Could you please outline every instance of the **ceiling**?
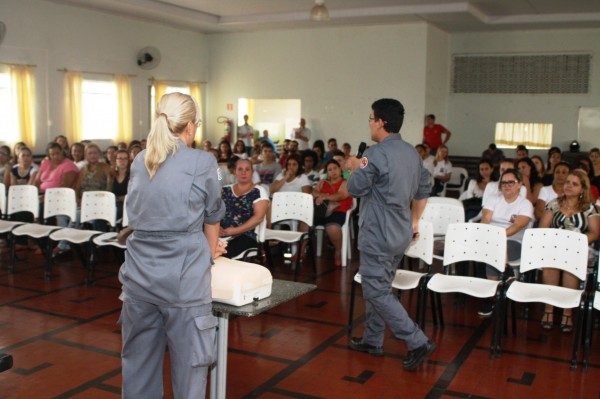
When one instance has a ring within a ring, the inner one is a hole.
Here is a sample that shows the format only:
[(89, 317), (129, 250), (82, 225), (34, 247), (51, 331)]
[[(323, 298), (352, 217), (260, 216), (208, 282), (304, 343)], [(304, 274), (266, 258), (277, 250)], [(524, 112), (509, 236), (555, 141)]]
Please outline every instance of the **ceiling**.
[(317, 22), (309, 20), (309, 12), (315, 0), (46, 0), (62, 4), (101, 11), (147, 21), (151, 21), (198, 32), (209, 33), (345, 26), (374, 25), (426, 21), (449, 33), (460, 32), (530, 29), (584, 28), (600, 27), (600, 0), (472, 0), (468, 1), (452, 0), (325, 0), (325, 5), (329, 9), (330, 21)]

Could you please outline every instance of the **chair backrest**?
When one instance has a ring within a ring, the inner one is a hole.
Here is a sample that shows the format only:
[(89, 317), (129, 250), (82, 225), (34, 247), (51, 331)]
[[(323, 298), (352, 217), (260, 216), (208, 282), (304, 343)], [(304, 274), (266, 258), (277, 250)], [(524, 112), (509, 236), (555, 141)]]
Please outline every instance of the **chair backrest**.
[(475, 261), (485, 263), (492, 266), (502, 273), (505, 269), (507, 254), (507, 244), (506, 229), (501, 227), (488, 224), (460, 223), (451, 223), (448, 228), (445, 238), (443, 266), (445, 266), (462, 261)]
[(75, 191), (70, 188), (63, 187), (59, 188), (49, 188), (45, 191), (44, 200), (44, 219), (59, 215), (65, 215), (69, 217), (71, 221), (75, 221), (76, 217), (77, 204)]
[(465, 168), (459, 167), (452, 167), (450, 180), (448, 181), (447, 186), (448, 189), (453, 188), (461, 188), (465, 187), (466, 182), (468, 179), (468, 172)]
[(31, 185), (15, 185), (9, 187), (8, 198), (7, 215), (11, 215), (17, 212), (31, 212), (36, 220), (39, 215), (39, 210), (38, 187)]
[(81, 205), (81, 223), (83, 223), (95, 220), (106, 220), (113, 228), (116, 223), (116, 197), (112, 192), (104, 191), (88, 191), (83, 193)]
[(299, 192), (274, 192), (271, 208), (271, 222), (274, 223), (284, 220), (298, 220), (304, 222), (309, 226), (313, 225), (314, 204), (312, 195)]
[(420, 220), (419, 223), (419, 235), (417, 240), (413, 241), (405, 251), (405, 255), (414, 258), (422, 259), (427, 264), (431, 265), (433, 260), (433, 240), (434, 236), (433, 231), (433, 225), (430, 221)]
[(454, 198), (438, 197), (430, 197), (427, 202), (426, 206), (420, 220), (425, 220), (433, 223), (433, 231), (435, 236), (445, 235), (449, 224), (454, 223), (463, 223), (465, 220), (464, 208), (462, 202)]
[(265, 216), (261, 222), (257, 227), (256, 225), (255, 232), (257, 237), (257, 241), (260, 242), (264, 242), (265, 240), (265, 232), (267, 225), (267, 216), (265, 213)]
[(5, 217), (6, 213), (6, 186), (2, 183), (0, 183), (0, 216)]
[(523, 272), (539, 268), (557, 268), (568, 272), (574, 275), (581, 280), (585, 280), (586, 278), (588, 259), (588, 241), (586, 235), (576, 232), (552, 228), (537, 228), (526, 230), (522, 242), (520, 271)]

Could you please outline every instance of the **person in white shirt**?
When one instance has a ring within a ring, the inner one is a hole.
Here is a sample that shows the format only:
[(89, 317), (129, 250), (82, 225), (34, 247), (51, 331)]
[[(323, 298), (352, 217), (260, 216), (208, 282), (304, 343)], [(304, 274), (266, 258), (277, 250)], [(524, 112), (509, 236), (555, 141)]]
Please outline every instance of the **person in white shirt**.
[(305, 126), (306, 122), (304, 118), (300, 118), (300, 127), (294, 129), (292, 138), (298, 141), (298, 150), (301, 151), (305, 150), (309, 148), (308, 144), (311, 137), (311, 130)]
[[(485, 210), (487, 204), (493, 201), (497, 198), (503, 196), (499, 186), (499, 182), (491, 182), (487, 184), (483, 194), (482, 201), (482, 206)], [(504, 159), (500, 164), (500, 174), (504, 173), (506, 170), (514, 168), (514, 162), (509, 159)], [(519, 193), (520, 196), (526, 198), (526, 191), (525, 187), (521, 186)]]
[(244, 124), (238, 127), (238, 139), (241, 139), (244, 143), (247, 155), (251, 155), (250, 153), (253, 147), (254, 132), (254, 128), (248, 124), (248, 115), (244, 115)]
[[(534, 217), (533, 206), (527, 198), (520, 195), (520, 190), (523, 184), (521, 174), (515, 169), (508, 169), (502, 173), (499, 183), (502, 195), (489, 202), (484, 206), (483, 215), (481, 222), (505, 228), (507, 239), (507, 261), (512, 261), (520, 258), (521, 244), (525, 229), (529, 226)], [(478, 313), (481, 316), (488, 316), (492, 314), (494, 304), (490, 301), (486, 301)], [(500, 276), (499, 272), (491, 266), (487, 266), (487, 278), (493, 280), (498, 280)], [(514, 272), (518, 277), (518, 269)]]
[(542, 187), (539, 193), (535, 206), (535, 216), (537, 220), (541, 219), (544, 213), (546, 205), (552, 200), (563, 194), (565, 181), (570, 171), (570, 165), (565, 162), (560, 162), (554, 166), (554, 171), (551, 185)]
[(284, 170), (276, 177), (274, 182), (270, 186), (270, 193), (272, 194), (276, 192), (302, 192), (310, 194), (312, 191), (312, 186), (308, 178), (304, 172), (303, 164), (301, 158), (298, 154), (291, 154), (287, 159)]
[(441, 196), (444, 190), (446, 183), (450, 180), (451, 176), (452, 168), (452, 164), (449, 159), (448, 148), (443, 144), (438, 147), (434, 162), (433, 163), (433, 173), (434, 183), (432, 191), (430, 196)]

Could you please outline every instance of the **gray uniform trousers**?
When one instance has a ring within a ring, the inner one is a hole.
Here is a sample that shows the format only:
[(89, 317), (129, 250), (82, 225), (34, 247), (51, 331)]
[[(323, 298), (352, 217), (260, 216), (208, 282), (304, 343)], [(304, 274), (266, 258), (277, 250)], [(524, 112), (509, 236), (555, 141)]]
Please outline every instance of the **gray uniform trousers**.
[[(124, 297), (120, 322), (122, 323), (122, 356), (123, 373), (122, 399), (163, 399), (163, 363), (165, 351), (165, 344), (168, 344), (171, 363), (171, 377), (175, 399), (194, 399), (205, 398), (206, 384), (208, 368), (216, 359), (216, 331), (217, 319), (212, 313), (212, 304), (190, 307), (165, 307)], [(149, 350), (148, 345), (154, 346)]]
[[(362, 339), (364, 343), (379, 347), (383, 346), (385, 326), (389, 327), (395, 337), (405, 341), (409, 350), (413, 350), (425, 344), (428, 340), (424, 333), (408, 315), (403, 306), (392, 292), (392, 282), (403, 255), (389, 256), (375, 255), (361, 252), (359, 273), (361, 273), (363, 296), (365, 303), (366, 317), (365, 328)], [(380, 273), (383, 267), (384, 273)]]

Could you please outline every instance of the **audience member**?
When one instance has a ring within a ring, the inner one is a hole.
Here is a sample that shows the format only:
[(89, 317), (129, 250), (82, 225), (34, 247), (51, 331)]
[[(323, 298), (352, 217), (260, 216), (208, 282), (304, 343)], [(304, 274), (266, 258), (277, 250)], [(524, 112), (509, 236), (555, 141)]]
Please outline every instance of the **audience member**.
[(529, 153), (527, 148), (525, 145), (521, 144), (515, 148), (516, 156), (515, 161), (517, 161), (521, 159), (522, 158), (529, 157)]
[[(587, 175), (582, 170), (573, 170), (568, 175), (565, 182), (563, 194), (548, 203), (539, 224), (539, 228), (555, 228), (568, 230), (586, 234), (589, 244), (594, 243), (600, 236), (600, 219), (591, 198), (590, 183)], [(543, 272), (543, 280), (544, 284), (558, 285), (562, 273), (562, 286), (575, 289), (579, 286), (579, 279), (567, 272), (562, 272), (558, 269), (545, 268)], [(572, 309), (564, 308), (560, 328), (563, 333), (569, 333), (573, 330)], [(541, 324), (544, 329), (551, 330), (554, 322), (553, 317), (554, 308), (550, 305), (546, 305)]]
[(333, 159), (333, 155), (338, 151), (337, 140), (334, 138), (330, 138), (327, 142), (328, 151), (324, 154), (323, 159), (323, 160), (326, 164), (329, 160)]
[(241, 159), (246, 159), (248, 158), (248, 154), (246, 151), (245, 143), (241, 140), (239, 140), (235, 142), (235, 143), (232, 151), (234, 156), (235, 156)]
[(141, 144), (139, 144), (135, 143), (137, 144), (133, 144), (128, 148), (130, 158), (130, 162), (134, 162), (133, 161), (135, 158), (142, 150)]
[(17, 164), (12, 167), (10, 173), (10, 184), (7, 186), (20, 185), (32, 184), (34, 179), (34, 175), (40, 168), (33, 161), (33, 155), (31, 151), (28, 147), (20, 147), (19, 154), (17, 160)]
[(203, 150), (209, 152), (212, 148), (212, 142), (209, 140), (205, 140), (203, 143)]
[[(489, 207), (495, 201), (502, 196), (501, 188), (498, 181), (492, 181), (486, 185), (483, 196), (482, 201), (482, 207), (486, 209), (486, 205)], [(510, 159), (505, 159), (500, 163), (499, 168), (499, 173), (501, 174), (510, 169), (516, 168), (515, 167), (514, 161)], [(526, 198), (526, 189), (522, 185), (519, 191), (519, 195), (524, 198)]]
[(299, 127), (294, 129), (293, 133), (293, 137), (298, 143), (298, 150), (302, 151), (309, 148), (308, 144), (311, 137), (311, 130), (306, 127), (306, 122), (304, 118), (301, 118), (299, 123), (300, 125)]
[(498, 166), (503, 159), (504, 161), (505, 157), (503, 151), (498, 149), (497, 148), (496, 144), (492, 143), (488, 146), (488, 149), (483, 152), (482, 155), (482, 159), (486, 159), (486, 160), (490, 161), (493, 167), (494, 168)]
[(347, 160), (351, 155), (351, 146), (349, 143), (345, 142), (342, 146), (342, 150), (344, 154), (344, 159)]
[(70, 148), (67, 137), (63, 135), (59, 135), (54, 138), (54, 142), (58, 143), (64, 153), (66, 158), (71, 159)]
[(112, 180), (111, 191), (116, 196), (117, 216), (117, 220), (123, 217), (123, 208), (125, 197), (127, 194), (129, 179), (130, 168), (131, 162), (128, 153), (124, 150), (116, 151), (116, 166), (112, 167), (111, 180)]
[(287, 159), (285, 169), (276, 177), (274, 182), (269, 186), (271, 195), (276, 192), (298, 192), (311, 193), (312, 187), (310, 182), (305, 174), (301, 159), (298, 154), (291, 154)]
[(108, 146), (105, 152), (104, 158), (104, 162), (108, 164), (112, 167), (116, 167), (116, 156), (117, 150), (118, 152), (117, 146), (111, 145), (112, 146)]
[(543, 184), (543, 179), (546, 173), (546, 171), (544, 163), (541, 157), (537, 155), (535, 155), (530, 158), (535, 166), (535, 170), (539, 179)]
[(325, 214), (324, 217), (316, 218), (315, 225), (323, 225), (327, 234), (335, 249), (335, 255), (334, 262), (335, 266), (341, 266), (342, 234), (342, 227), (346, 220), (346, 212), (352, 208), (352, 199), (347, 191), (346, 180), (342, 176), (342, 168), (337, 160), (331, 160), (326, 163), (325, 169), (327, 173), (327, 179), (319, 182), (313, 191), (312, 194), (315, 199), (315, 206), (321, 206), (325, 202), (332, 201), (340, 203), (330, 214)]
[[(507, 239), (507, 260), (512, 261), (520, 258), (522, 238), (525, 230), (533, 219), (533, 205), (527, 200), (519, 195), (522, 182), (521, 174), (515, 169), (508, 169), (502, 173), (499, 183), (501, 188), (502, 196), (498, 197), (493, 201), (484, 205), (483, 214), (481, 222), (505, 228)], [(492, 314), (494, 305), (492, 301), (487, 300), (477, 314), (481, 316), (488, 316)], [(498, 280), (500, 276), (499, 272), (491, 266), (487, 266), (486, 270), (488, 279), (494, 280)], [(514, 273), (518, 274), (517, 269)]]
[(557, 147), (553, 147), (548, 150), (548, 160), (546, 170), (544, 176), (542, 176), (542, 184), (545, 186), (552, 184), (552, 180), (554, 173), (554, 168), (558, 163), (562, 161), (562, 157), (560, 149)]
[(262, 162), (254, 166), (255, 171), (259, 174), (260, 178), (260, 183), (264, 185), (267, 188), (272, 184), (276, 176), (280, 174), (282, 169), (278, 162), (276, 162), (274, 152), (271, 146), (267, 143), (263, 142), (261, 146)]
[(452, 171), (452, 164), (449, 159), (448, 149), (445, 145), (441, 144), (438, 148), (433, 165), (433, 173), (434, 183), (432, 191), (430, 196), (437, 196), (441, 194), (444, 190), (446, 183), (450, 180)]
[(85, 149), (84, 145), (78, 142), (71, 144), (71, 160), (75, 163), (79, 170), (80, 170), (87, 165), (87, 161), (84, 158), (84, 153)]
[(304, 169), (304, 171), (311, 184), (313, 187), (317, 184), (321, 177), (320, 172), (316, 167), (317, 159), (317, 155), (314, 151), (310, 150), (306, 150), (302, 152), (302, 162)]
[(462, 194), (459, 199), (462, 200), (465, 211), (465, 220), (468, 220), (478, 215), (482, 209), (482, 199), (486, 187), (491, 180), (491, 176), (493, 171), (493, 165), (489, 159), (483, 159), (479, 161), (477, 177), (469, 182), (467, 189)]
[(324, 142), (322, 140), (318, 139), (313, 144), (312, 149), (317, 155), (317, 162), (315, 168), (319, 170), (323, 169), (324, 163), (325, 146)]
[(252, 181), (253, 173), (252, 165), (248, 159), (238, 159), (235, 163), (235, 174), (236, 183), (223, 187), (221, 195), (226, 207), (225, 217), (221, 220), (219, 237), (233, 237), (228, 242), (226, 257), (233, 258), (250, 248), (257, 247), (255, 228), (264, 220), (269, 203), (269, 196), (265, 189), (259, 185), (255, 185)]
[(552, 200), (563, 195), (565, 182), (570, 170), (570, 165), (565, 162), (561, 162), (554, 166), (554, 175), (551, 185), (542, 187), (539, 193), (535, 206), (535, 216), (537, 220), (540, 220), (545, 210), (546, 205)]
[(246, 155), (250, 155), (253, 147), (254, 135), (254, 128), (248, 124), (248, 114), (243, 116), (244, 121), (243, 125), (238, 127), (238, 139), (244, 143)]
[(543, 186), (538, 175), (536, 170), (535, 165), (529, 157), (525, 157), (518, 160), (516, 166), (519, 171), (521, 175), (521, 182), (526, 189), (527, 197), (533, 206), (536, 202), (539, 194), (539, 192)]
[(11, 161), (11, 150), (9, 146), (4, 145), (0, 147), (0, 182), (5, 182), (7, 178), (10, 174), (10, 171), (13, 165)]
[[(423, 129), (423, 143), (427, 143), (431, 150), (431, 154), (435, 155), (438, 149), (441, 145), (445, 145), (449, 141), (452, 134), (447, 128), (440, 124), (435, 124), (435, 115), (430, 114), (425, 117), (425, 125)], [(445, 135), (444, 139), (442, 141), (442, 135)]]
[(600, 148), (595, 147), (590, 150), (588, 155), (590, 159), (592, 164), (592, 168), (590, 170), (591, 180), (591, 184), (594, 185), (600, 189)]

